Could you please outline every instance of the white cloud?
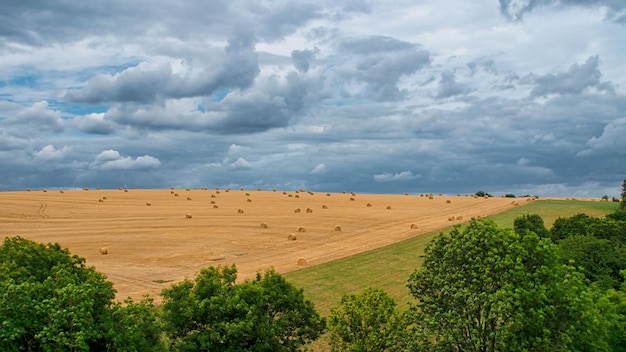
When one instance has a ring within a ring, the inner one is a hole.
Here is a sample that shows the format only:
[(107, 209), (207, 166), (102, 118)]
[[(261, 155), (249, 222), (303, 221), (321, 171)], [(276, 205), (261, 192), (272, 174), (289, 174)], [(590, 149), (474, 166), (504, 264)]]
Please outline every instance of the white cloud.
[(311, 174), (321, 174), (326, 173), (327, 169), (326, 165), (323, 163), (321, 163), (317, 165), (311, 170)]
[(116, 160), (121, 158), (120, 154), (118, 151), (109, 149), (109, 150), (102, 151), (96, 158), (96, 161), (103, 161), (101, 162)]
[(422, 176), (413, 174), (411, 171), (401, 171), (403, 172), (393, 174), (389, 173), (378, 174), (373, 176), (376, 182), (400, 182), (411, 181), (419, 178)]
[(62, 159), (70, 150), (71, 148), (67, 146), (63, 146), (61, 149), (57, 149), (52, 145), (50, 144), (43, 147), (39, 151), (34, 153), (35, 159), (40, 160), (49, 161)]
[(119, 152), (114, 150), (105, 150), (97, 156), (94, 163), (91, 166), (103, 171), (122, 170), (135, 170), (156, 168), (160, 166), (161, 162), (156, 158), (149, 155), (140, 156), (135, 158), (121, 156)]
[(241, 157), (235, 161), (231, 163), (230, 163), (227, 157), (224, 162), (229, 169), (234, 170), (242, 170), (253, 169), (252, 164), (245, 159)]

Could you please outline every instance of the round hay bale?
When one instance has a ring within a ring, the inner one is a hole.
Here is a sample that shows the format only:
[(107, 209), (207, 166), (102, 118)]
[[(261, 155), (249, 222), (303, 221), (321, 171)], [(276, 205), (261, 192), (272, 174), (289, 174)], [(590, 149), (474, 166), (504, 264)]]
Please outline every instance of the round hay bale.
[(285, 191), (282, 192), (283, 195), (287, 195), (287, 192)]
[(246, 196), (250, 196), (250, 193), (245, 193)]
[(102, 199), (97, 200), (101, 203), (105, 201)]
[(210, 201), (210, 204), (215, 204), (215, 201), (211, 200), (213, 201)]
[(390, 205), (389, 204), (386, 208), (387, 210), (391, 210), (392, 209)]
[(150, 202), (146, 202), (146, 206), (151, 206), (152, 204)]
[(289, 235), (287, 239), (291, 241), (295, 241), (297, 238), (297, 236), (296, 235), (292, 233), (292, 234)]
[(306, 211), (308, 213), (313, 213), (313, 209), (309, 208), (307, 208)]
[(215, 195), (211, 195), (211, 198), (216, 198), (216, 196)]
[(288, 197), (293, 197), (293, 195), (291, 194), (289, 194)]
[(296, 193), (295, 198), (299, 198), (301, 197), (297, 194)]
[(451, 203), (451, 200), (446, 200), (446, 203), (449, 204)]
[(128, 192), (128, 189), (124, 189), (124, 192)]
[(428, 200), (429, 199), (431, 200), (435, 198), (432, 196), (428, 196)]
[(349, 193), (353, 196), (355, 196), (357, 195), (353, 192), (351, 192)]
[(453, 216), (449, 217), (448, 216), (448, 221), (454, 221), (455, 219), (455, 217)]
[(247, 202), (252, 202), (252, 200), (251, 199), (247, 199)]
[(238, 209), (238, 213), (241, 214), (245, 213), (244, 212), (244, 210), (240, 209)]
[(419, 227), (415, 224), (411, 224), (410, 227), (412, 229), (416, 229)]
[(65, 192), (63, 190), (59, 190), (61, 191), (59, 192), (63, 194)]
[(368, 207), (372, 207), (372, 204), (371, 203), (367, 203), (366, 207), (367, 206)]
[(299, 213), (302, 211), (300, 210), (302, 209), (298, 208), (294, 210), (294, 213)]
[(177, 197), (180, 195), (177, 193), (175, 193), (174, 196)]
[(47, 190), (45, 189), (42, 190), (44, 191), (42, 192), (47, 193)]
[(303, 258), (299, 258), (301, 259), (298, 259), (297, 264), (299, 266), (305, 266), (307, 265), (307, 261)]
[(301, 227), (298, 228), (298, 232), (302, 233), (307, 231), (306, 230), (305, 228), (301, 226)]
[(187, 197), (187, 200), (190, 201), (192, 199), (189, 197)]
[(322, 204), (322, 209), (328, 209), (328, 206), (324, 204), (323, 206)]
[(172, 194), (176, 194), (175, 193), (173, 190), (169, 192)]
[(342, 229), (340, 225), (336, 225), (334, 228), (334, 231), (341, 231)]
[(221, 191), (217, 190), (216, 189), (215, 194), (220, 194), (220, 192)]
[(109, 199), (105, 196), (102, 197), (103, 200), (106, 200)]
[(104, 247), (103, 247), (99, 249), (99, 253), (102, 255), (107, 255), (108, 253), (108, 248)]
[(351, 197), (350, 198), (349, 200), (351, 201), (355, 201), (355, 198)]
[(457, 215), (456, 220), (463, 220), (463, 216), (458, 216)]
[(218, 207), (218, 205), (213, 205), (213, 208), (217, 209)]
[(190, 188), (187, 188), (184, 190), (189, 191), (190, 191)]
[(269, 228), (268, 227), (267, 223), (263, 222), (260, 224), (261, 229), (262, 228), (265, 229)]
[(327, 194), (325, 195), (330, 197), (332, 195), (329, 193), (325, 193)]
[(191, 219), (192, 217), (192, 215), (188, 213), (187, 212), (186, 217), (187, 219)]

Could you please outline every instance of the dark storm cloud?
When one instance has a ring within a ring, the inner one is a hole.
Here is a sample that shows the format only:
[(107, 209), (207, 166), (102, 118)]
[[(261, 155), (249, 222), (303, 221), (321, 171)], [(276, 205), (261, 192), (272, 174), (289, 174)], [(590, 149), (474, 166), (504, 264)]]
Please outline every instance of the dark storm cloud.
[(532, 12), (535, 8), (554, 5), (561, 6), (599, 7), (603, 7), (608, 10), (606, 14), (606, 19), (620, 23), (626, 23), (626, 2), (619, 0), (533, 0), (499, 0), (501, 13), (508, 18), (514, 20), (522, 20), (527, 13)]
[(455, 77), (455, 73), (447, 71), (441, 74), (441, 78), (439, 84), (439, 89), (436, 98), (440, 99), (444, 98), (448, 98), (454, 96), (466, 94), (470, 92), (470, 89), (467, 85), (457, 82)]
[(585, 63), (581, 65), (575, 64), (571, 65), (567, 72), (560, 72), (556, 74), (548, 74), (543, 76), (535, 77), (534, 81), (537, 85), (531, 92), (531, 97), (537, 97), (549, 94), (579, 94), (588, 88), (596, 86), (600, 83), (600, 79), (602, 75), (599, 69), (599, 61), (598, 56), (592, 56), (587, 59)]
[(309, 69), (310, 63), (314, 58), (317, 53), (319, 53), (319, 49), (315, 48), (314, 50), (296, 50), (292, 51), (291, 56), (295, 67), (300, 71), (306, 73)]
[(40, 131), (49, 131), (58, 133), (63, 131), (65, 124), (64, 120), (61, 117), (61, 112), (56, 110), (49, 109), (47, 101), (43, 101), (32, 104), (33, 105), (20, 111), (13, 116), (6, 119), (4, 123), (8, 125), (26, 126), (26, 129), (20, 131), (20, 134), (25, 135), (37, 134)]
[[(189, 6), (181, 6), (169, 1), (152, 0), (143, 2), (131, 2), (119, 0), (105, 2), (88, 2), (78, 5), (72, 1), (64, 0), (51, 2), (47, 1), (36, 0), (32, 1), (4, 1), (0, 4), (0, 43), (21, 42), (33, 45), (47, 45), (59, 42), (78, 40), (90, 36), (106, 35), (111, 33), (131, 39), (154, 32), (185, 39), (202, 37), (208, 35), (233, 35), (233, 28), (252, 28), (249, 22), (254, 21), (255, 35), (265, 40), (277, 40), (294, 31), (303, 24), (322, 15), (322, 7), (315, 1), (281, 2), (264, 3), (260, 2), (215, 0), (206, 2), (195, 2)], [(160, 19), (153, 23), (154, 18)]]
[(65, 98), (72, 103), (98, 104), (116, 102), (152, 103), (160, 99), (205, 96), (209, 96), (218, 89), (243, 89), (249, 87), (259, 72), (257, 56), (254, 50), (254, 38), (248, 34), (230, 39), (222, 57), (211, 65), (203, 68), (202, 72), (196, 76), (183, 76), (173, 73), (170, 65), (161, 65), (154, 67), (143, 65), (134, 66), (114, 75), (102, 74), (90, 80), (85, 88), (67, 93)]
[(306, 107), (319, 101), (323, 98), (323, 77), (307, 77), (293, 72), (282, 79), (271, 77), (260, 81), (255, 89), (251, 90), (230, 92), (220, 102), (207, 102), (204, 106), (204, 111), (179, 109), (175, 104), (154, 105), (136, 104), (118, 104), (114, 106), (102, 116), (94, 115), (77, 119), (77, 123), (84, 128), (92, 127), (99, 129), (110, 127), (112, 122), (122, 125), (127, 125), (140, 129), (145, 128), (157, 130), (177, 129), (193, 131), (199, 130), (221, 134), (255, 133), (278, 127), (285, 127), (294, 119), (301, 115)]
[(377, 100), (396, 100), (401, 98), (403, 93), (398, 89), (397, 84), (401, 77), (410, 75), (427, 66), (431, 62), (430, 53), (419, 45), (383, 36), (371, 36), (359, 38), (349, 38), (342, 41), (339, 45), (339, 50), (353, 58), (347, 62), (351, 67), (342, 66), (342, 73), (345, 78), (359, 80), (368, 84), (368, 95)]

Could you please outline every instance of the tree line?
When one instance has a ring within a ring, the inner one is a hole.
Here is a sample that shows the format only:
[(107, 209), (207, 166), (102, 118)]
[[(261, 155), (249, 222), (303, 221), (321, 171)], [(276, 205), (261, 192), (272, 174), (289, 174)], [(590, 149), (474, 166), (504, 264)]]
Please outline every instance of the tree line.
[(367, 288), (358, 294), (345, 295), (327, 319), (322, 318), (304, 294), (273, 270), (258, 273), (255, 279), (236, 284), (237, 270), (235, 266), (209, 267), (201, 270), (194, 280), (187, 279), (162, 291), (163, 303), (157, 306), (149, 296), (137, 301), (114, 302), (115, 290), (105, 276), (85, 264), (85, 260), (54, 244), (41, 244), (19, 237), (6, 237), (0, 247), (0, 351), (294, 351), (302, 349), (325, 333), (329, 333), (332, 350), (340, 351), (626, 351), (626, 179), (619, 209), (605, 218), (597, 218), (583, 214), (559, 219), (547, 230), (540, 215), (530, 214), (515, 218), (514, 228), (501, 228), (488, 219), (472, 219), (465, 227), (457, 226), (448, 234), (441, 233), (425, 248), (423, 264), (407, 279), (407, 289), (415, 299), (407, 310), (399, 310), (395, 301), (381, 289)]

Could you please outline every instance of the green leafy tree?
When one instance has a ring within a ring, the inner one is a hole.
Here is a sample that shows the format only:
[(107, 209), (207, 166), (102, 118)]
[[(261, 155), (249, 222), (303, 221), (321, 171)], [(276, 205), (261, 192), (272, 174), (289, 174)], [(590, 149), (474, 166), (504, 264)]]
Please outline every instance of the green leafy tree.
[(582, 268), (582, 271), (586, 278), (600, 287), (605, 289), (612, 288), (618, 289), (623, 282), (623, 278), (620, 272), (626, 268), (626, 249), (622, 246), (617, 245), (610, 240), (602, 239), (592, 236), (578, 236), (567, 237), (559, 243), (561, 262), (565, 264), (570, 263), (577, 267)]
[(332, 309), (328, 322), (333, 350), (342, 351), (388, 351), (396, 347), (405, 328), (404, 322), (401, 313), (396, 310), (396, 302), (381, 289), (366, 288), (358, 295), (343, 295), (340, 305)]
[(293, 351), (310, 341), (317, 339), (325, 327), (325, 322), (315, 310), (312, 303), (304, 299), (302, 290), (298, 290), (273, 270), (266, 271), (264, 275), (258, 274), (255, 280), (236, 284), (237, 272), (235, 265), (228, 267), (211, 267), (202, 269), (194, 281), (186, 280), (163, 291), (164, 302), (162, 307), (165, 326), (167, 332), (177, 350), (188, 351)]
[(514, 227), (515, 233), (520, 236), (524, 236), (527, 230), (536, 234), (541, 238), (550, 238), (550, 233), (546, 227), (545, 228), (544, 222), (541, 216), (537, 214), (527, 214), (514, 219)]
[(123, 303), (115, 303), (112, 308), (109, 330), (111, 337), (106, 348), (111, 351), (167, 351), (166, 345), (163, 340), (162, 325), (152, 298), (146, 295), (141, 301), (136, 302), (131, 298), (127, 298)]
[(472, 220), (462, 232), (458, 226), (448, 235), (440, 234), (426, 249), (422, 268), (411, 275), (408, 285), (412, 295), (419, 301), (413, 311), (416, 328), (416, 336), (423, 337), (418, 343), (423, 350), (442, 351), (607, 351), (611, 348), (607, 335), (612, 322), (602, 317), (602, 310), (597, 307), (593, 295), (584, 283), (584, 276), (569, 266), (560, 264), (558, 249), (548, 240), (543, 240), (533, 233), (528, 233), (521, 238), (510, 229), (500, 229), (491, 220)]
[(621, 198), (620, 207), (621, 210), (626, 210), (626, 178), (624, 178), (624, 180), (622, 184)]
[(597, 238), (610, 240), (617, 244), (623, 245), (626, 244), (626, 222), (613, 219), (614, 218), (600, 218), (592, 217), (586, 214), (578, 214), (568, 218), (558, 218), (554, 223), (550, 231), (552, 240), (556, 243), (570, 236), (593, 236)]
[[(115, 291), (103, 274), (96, 272), (93, 267), (86, 267), (84, 259), (70, 253), (56, 244), (40, 244), (18, 237), (5, 239), (0, 247), (0, 332), (0, 351), (68, 351), (119, 350), (134, 351), (151, 350), (135, 346), (126, 336), (128, 329), (132, 329), (134, 323), (128, 320), (114, 320), (114, 316), (123, 316), (128, 314), (127, 308), (116, 307), (113, 302)], [(155, 346), (159, 342), (144, 335), (143, 330), (150, 324), (148, 320), (135, 335), (142, 335), (147, 345)], [(120, 327), (119, 323), (129, 323)]]

